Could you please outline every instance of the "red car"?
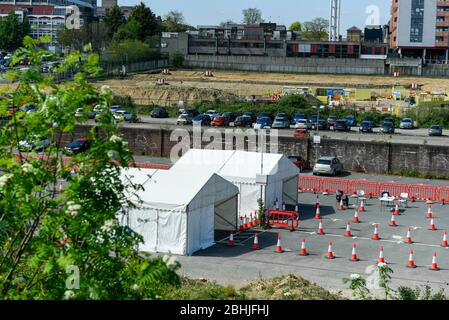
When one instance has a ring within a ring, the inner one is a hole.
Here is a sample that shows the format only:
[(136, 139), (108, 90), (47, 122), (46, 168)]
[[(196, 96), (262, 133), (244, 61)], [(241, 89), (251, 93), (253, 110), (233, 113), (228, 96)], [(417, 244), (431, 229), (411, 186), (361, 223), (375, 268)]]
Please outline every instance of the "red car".
[(308, 130), (306, 129), (299, 128), (295, 130), (293, 137), (297, 139), (307, 138), (309, 135)]
[(229, 126), (229, 119), (223, 116), (218, 116), (214, 118), (214, 119), (211, 123), (212, 126), (220, 126), (224, 127)]
[(310, 162), (304, 159), (300, 156), (291, 156), (287, 157), (300, 169), (300, 172), (304, 172), (302, 171), (306, 170), (310, 169)]

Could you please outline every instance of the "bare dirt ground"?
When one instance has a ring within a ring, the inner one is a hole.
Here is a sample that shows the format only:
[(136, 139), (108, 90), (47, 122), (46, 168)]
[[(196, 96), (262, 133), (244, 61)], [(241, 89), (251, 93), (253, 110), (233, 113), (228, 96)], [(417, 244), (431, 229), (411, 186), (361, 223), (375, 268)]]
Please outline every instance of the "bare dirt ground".
[[(248, 72), (214, 71), (214, 77), (205, 77), (203, 71), (193, 70), (184, 70), (180, 71), (171, 71), (171, 75), (149, 74), (137, 74), (131, 75), (124, 79), (114, 79), (97, 82), (98, 85), (106, 84), (111, 86), (117, 95), (128, 95), (144, 104), (148, 101), (171, 104), (180, 100), (191, 101), (203, 100), (208, 101), (217, 99), (228, 100), (245, 97), (249, 97), (253, 95), (266, 97), (281, 92), (285, 86), (326, 87), (331, 86), (349, 88), (376, 88), (396, 86), (408, 86), (412, 83), (416, 82), (422, 85), (422, 90), (434, 92), (438, 91), (449, 92), (449, 79), (425, 78), (408, 77), (394, 78), (390, 76), (327, 75), (266, 73)], [(168, 84), (163, 86), (157, 86), (156, 82), (161, 76), (165, 78)]]

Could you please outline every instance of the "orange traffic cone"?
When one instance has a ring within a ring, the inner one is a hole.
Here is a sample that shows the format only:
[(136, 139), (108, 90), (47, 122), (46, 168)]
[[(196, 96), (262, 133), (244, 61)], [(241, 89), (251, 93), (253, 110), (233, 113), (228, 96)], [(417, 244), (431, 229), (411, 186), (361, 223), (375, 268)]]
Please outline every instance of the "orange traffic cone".
[(358, 215), (359, 210), (360, 209), (356, 208), (353, 221), (355, 223), (360, 223), (360, 221)]
[(365, 212), (365, 201), (363, 198), (361, 201), (360, 208), (360, 212)]
[(447, 230), (444, 230), (443, 240), (441, 244), (442, 247), (448, 247), (447, 232)]
[(244, 231), (244, 225), (242, 216), (240, 216), (240, 224), (239, 229), (240, 231)]
[(393, 214), (391, 218), (391, 220), (389, 224), (389, 226), (393, 227), (397, 227), (397, 225), (395, 219), (395, 215)]
[(411, 236), (411, 229), (412, 228), (408, 227), (406, 239), (406, 243), (410, 243), (409, 244), (413, 243)]
[(227, 242), (227, 245), (232, 247), (232, 245), (233, 247), (235, 243), (234, 242), (234, 235), (232, 231), (231, 231), (229, 239)]
[(431, 220), (429, 226), (429, 230), (435, 231), (436, 230), (437, 230), (434, 223), (434, 218), (431, 218)]
[(249, 228), (247, 215), (245, 213), (244, 218), (244, 222), (243, 226), (244, 230), (245, 230)]
[(416, 265), (415, 265), (413, 256), (414, 252), (413, 250), (410, 250), (409, 254), (409, 258), (407, 266), (409, 268), (416, 268)]
[(399, 205), (397, 201), (396, 203), (395, 209), (394, 214), (395, 215), (400, 215), (399, 209)]
[(257, 233), (256, 233), (254, 238), (254, 242), (252, 246), (252, 249), (256, 250), (260, 250), (261, 249), (258, 239), (259, 234)]
[(378, 224), (375, 224), (374, 227), (374, 231), (373, 235), (372, 240), (379, 240), (381, 239), (378, 232)]
[(306, 247), (306, 244), (305, 239), (302, 239), (301, 242), (301, 246), (300, 253), (298, 253), (302, 256), (307, 256), (308, 254)]
[(339, 210), (345, 210), (343, 203), (343, 198), (341, 198), (339, 206)]
[(437, 271), (441, 270), (440, 269), (438, 266), (437, 261), (437, 254), (435, 250), (432, 261), (432, 264), (430, 270)]
[(333, 259), (335, 258), (332, 250), (332, 241), (329, 241), (328, 251), (327, 254), (326, 258), (329, 259)]
[(433, 218), (432, 207), (431, 203), (430, 205), (429, 203), (428, 210), (428, 211), (426, 215), (426, 218), (430, 218), (429, 219)]
[(319, 235), (323, 235), (325, 234), (323, 226), (322, 219), (321, 219), (319, 223), (319, 225), (317, 233)]
[(384, 248), (382, 247), (381, 246), (378, 260), (378, 263), (385, 263), (384, 252)]
[(317, 208), (321, 208), (320, 207), (319, 194), (318, 196), (317, 194), (316, 199), (316, 203), (315, 207)]
[(358, 261), (359, 261), (356, 251), (356, 245), (354, 242), (352, 250), (351, 258), (350, 260), (355, 262)]
[(350, 227), (350, 223), (348, 220), (345, 233), (345, 237), (352, 237), (352, 235)]
[(316, 209), (316, 213), (315, 218), (317, 219), (321, 219), (322, 218), (320, 212), (320, 208), (319, 205)]
[(278, 253), (282, 253), (283, 251), (283, 249), (281, 243), (281, 239), (280, 234), (278, 234), (278, 238), (277, 242), (276, 251)]

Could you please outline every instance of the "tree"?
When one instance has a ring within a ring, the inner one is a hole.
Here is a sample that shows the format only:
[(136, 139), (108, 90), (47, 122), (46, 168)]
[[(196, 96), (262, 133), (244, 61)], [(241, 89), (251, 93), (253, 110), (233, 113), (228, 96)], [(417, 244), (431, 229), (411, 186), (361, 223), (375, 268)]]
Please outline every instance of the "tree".
[(18, 48), (22, 43), (24, 37), (30, 33), (31, 27), (27, 18), (25, 17), (22, 23), (12, 10), (5, 18), (0, 19), (0, 48), (8, 51), (12, 51)]
[(103, 20), (107, 28), (108, 35), (112, 40), (112, 38), (114, 34), (126, 21), (125, 17), (120, 9), (120, 7), (116, 5), (115, 5), (109, 10), (108, 10)]
[(302, 27), (302, 36), (304, 40), (319, 40), (324, 41), (328, 40), (328, 35), (329, 21), (323, 18), (315, 18), (314, 20), (310, 21), (304, 23)]
[(134, 8), (129, 17), (127, 24), (131, 22), (134, 23), (134, 27), (137, 22), (140, 26), (137, 31), (137, 40), (143, 41), (147, 41), (151, 37), (159, 34), (160, 28), (158, 21), (156, 17), (150, 8), (146, 7), (144, 3), (142, 2)]
[[(16, 62), (26, 56), (31, 62), (30, 68), (24, 72), (9, 70), (5, 78), (18, 84), (4, 91), (0, 105), (0, 114), (3, 116), (12, 110), (9, 120), (0, 129), (0, 298), (5, 299), (157, 299), (167, 285), (179, 285), (180, 281), (175, 271), (180, 266), (174, 258), (152, 259), (142, 257), (137, 249), (142, 237), (121, 225), (117, 217), (124, 205), (132, 206), (127, 197), (128, 192), (133, 193), (142, 187), (123, 183), (121, 173), (133, 159), (126, 142), (119, 135), (117, 126), (109, 110), (112, 100), (112, 92), (108, 87), (96, 88), (88, 82), (88, 78), (98, 76), (102, 70), (98, 67), (99, 56), (84, 48), (85, 54), (77, 52), (66, 55), (57, 72), (76, 70), (73, 79), (57, 85), (53, 82), (53, 78), (40, 74), (40, 62), (49, 52), (40, 48), (49, 41), (49, 37), (45, 37), (40, 41), (25, 36), (24, 45), (13, 54), (12, 62)], [(93, 105), (99, 105), (106, 111), (97, 127), (90, 129), (86, 135), (91, 142), (91, 149), (70, 158), (63, 158), (63, 137), (74, 135), (77, 123), (88, 121), (87, 117), (78, 121), (74, 116), (75, 110), (80, 107), (86, 108)], [(44, 137), (51, 139), (51, 144), (45, 151), (45, 156), (38, 156), (33, 152), (25, 154), (16, 150), (21, 139), (37, 139), (33, 137)], [(11, 107), (30, 103), (36, 104), (36, 112), (26, 114)], [(76, 168), (75, 173), (69, 168)]]
[(302, 26), (300, 22), (299, 21), (295, 21), (297, 22), (294, 22), (290, 25), (289, 30), (294, 31), (300, 33), (302, 30)]
[(71, 29), (63, 28), (57, 31), (57, 36), (58, 42), (63, 48), (67, 48), (71, 50), (81, 50), (86, 44), (90, 44), (95, 52), (99, 52), (105, 48), (110, 40), (107, 29), (107, 27), (104, 22), (92, 22), (87, 24), (86, 24), (79, 29)]
[(237, 23), (231, 20), (227, 20), (225, 21), (224, 21), (219, 24), (221, 27), (225, 27), (231, 25), (236, 25)]
[(182, 13), (178, 11), (170, 11), (164, 18), (164, 19), (162, 23), (162, 27), (163, 31), (168, 32), (184, 32), (188, 30), (195, 30), (195, 28), (185, 23), (185, 19)]
[(120, 26), (116, 33), (114, 35), (113, 40), (118, 41), (131, 40), (135, 40), (140, 39), (139, 36), (142, 26), (140, 22), (134, 19), (129, 19), (126, 24)]
[(246, 25), (255, 25), (260, 23), (263, 22), (262, 17), (262, 13), (259, 9), (255, 8), (250, 8), (242, 10), (243, 18), (243, 19), (242, 23)]
[(184, 56), (182, 53), (178, 52), (174, 52), (170, 57), (170, 59), (172, 63), (175, 68), (179, 68), (183, 66), (184, 62)]

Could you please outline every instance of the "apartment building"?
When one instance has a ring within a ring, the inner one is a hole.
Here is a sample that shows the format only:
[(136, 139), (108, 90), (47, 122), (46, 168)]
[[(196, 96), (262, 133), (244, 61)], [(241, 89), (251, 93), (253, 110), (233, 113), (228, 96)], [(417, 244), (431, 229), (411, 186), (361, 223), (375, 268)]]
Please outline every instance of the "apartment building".
[(392, 0), (391, 9), (390, 32), (390, 45), (391, 49), (395, 50), (400, 57), (422, 57), (424, 63), (448, 64), (449, 56), (449, 1), (437, 0)]
[(197, 31), (185, 33), (166, 33), (162, 35), (161, 48), (162, 52), (170, 53), (177, 51), (192, 55), (221, 55), (244, 56), (291, 57), (342, 58), (359, 58), (363, 56), (369, 58), (375, 55), (382, 56), (386, 55), (388, 44), (376, 43), (364, 43), (360, 41), (340, 41), (336, 42), (322, 41), (303, 41), (295, 32), (288, 30), (285, 26), (272, 23), (262, 23), (254, 26), (240, 25), (214, 26), (198, 26)]
[(7, 16), (10, 12), (14, 12), (20, 19), (27, 17), (31, 25), (31, 36), (37, 38), (46, 35), (51, 36), (51, 41), (49, 45), (49, 49), (55, 51), (59, 51), (57, 43), (57, 31), (64, 26), (67, 20), (71, 18), (75, 11), (78, 10), (80, 23), (74, 27), (79, 27), (93, 19), (96, 6), (96, 0), (30, 0), (26, 1), (12, 0), (0, 0), (0, 17)]

